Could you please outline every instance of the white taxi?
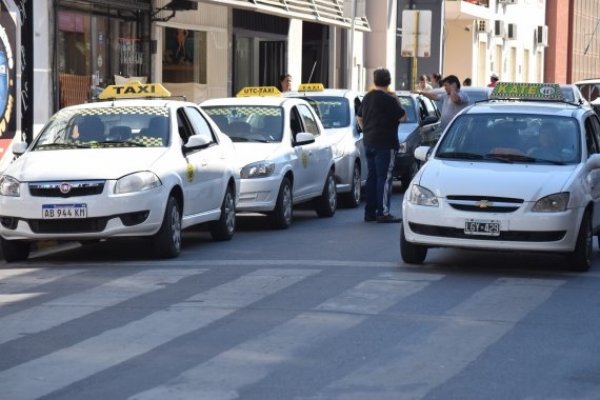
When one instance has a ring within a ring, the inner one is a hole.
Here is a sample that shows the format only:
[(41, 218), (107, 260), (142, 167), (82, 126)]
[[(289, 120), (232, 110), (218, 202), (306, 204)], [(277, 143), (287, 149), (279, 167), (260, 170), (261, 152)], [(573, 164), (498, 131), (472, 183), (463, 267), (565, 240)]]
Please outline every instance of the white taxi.
[[(153, 248), (159, 257), (176, 257), (181, 251), (181, 230), (194, 224), (208, 223), (214, 240), (228, 240), (233, 236), (235, 228), (235, 204), (239, 195), (239, 172), (232, 166), (233, 144), (195, 104), (167, 99), (148, 99), (144, 97), (163, 97), (170, 95), (161, 85), (130, 82), (124, 85), (108, 86), (99, 97), (108, 100), (63, 108), (52, 117), (31, 145), (15, 146), (12, 151), (19, 156), (4, 172), (0, 179), (0, 232), (2, 249), (7, 262), (28, 258), (31, 241), (43, 239), (66, 240), (91, 240), (120, 237), (144, 236), (153, 238)], [(141, 97), (126, 100), (121, 97)]]
[(300, 85), (297, 92), (285, 92), (285, 96), (302, 98), (308, 101), (318, 113), (323, 126), (325, 134), (330, 140), (333, 151), (335, 163), (335, 176), (338, 194), (345, 206), (356, 207), (361, 203), (361, 189), (365, 185), (367, 176), (367, 166), (362, 134), (356, 120), (356, 114), (361, 103), (361, 97), (360, 93), (344, 89), (325, 89), (322, 83), (305, 83)]
[(403, 200), (403, 222), (401, 230), (400, 247), (402, 258), (406, 263), (423, 263), (429, 247), (455, 247), (460, 248), (549, 252), (566, 254), (570, 269), (581, 271), (589, 270), (592, 259), (592, 237), (600, 231), (600, 119), (590, 108), (564, 101), (559, 85), (515, 83), (498, 83), (490, 98), (496, 99), (470, 106), (455, 118), (434, 148), (420, 147), (415, 152), (416, 157), (426, 162), (411, 182)]
[(289, 227), (293, 218), (293, 205), (311, 200), (319, 217), (333, 217), (337, 207), (337, 196), (335, 178), (335, 166), (331, 147), (328, 140), (324, 137), (321, 122), (310, 105), (305, 100), (283, 97), (275, 87), (251, 87), (242, 89), (236, 98), (211, 99), (202, 103), (201, 107), (232, 140), (236, 151), (236, 163), (241, 175), (240, 198), (236, 208), (239, 212), (251, 212), (268, 213), (273, 228), (282, 229)]

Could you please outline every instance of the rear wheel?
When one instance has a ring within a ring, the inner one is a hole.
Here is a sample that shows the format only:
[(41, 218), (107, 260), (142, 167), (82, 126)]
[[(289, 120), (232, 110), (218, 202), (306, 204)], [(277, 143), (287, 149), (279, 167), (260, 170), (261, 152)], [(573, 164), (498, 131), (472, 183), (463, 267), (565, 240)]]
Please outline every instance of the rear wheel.
[(324, 187), (321, 195), (315, 201), (315, 209), (319, 217), (330, 217), (334, 215), (337, 208), (337, 195), (335, 179), (332, 171), (330, 171), (325, 181)]
[(293, 217), (293, 207), (292, 186), (288, 178), (284, 178), (280, 186), (275, 208), (270, 215), (271, 225), (277, 229), (286, 229), (291, 225)]
[(411, 243), (406, 240), (404, 233), (404, 228), (402, 224), (400, 234), (400, 250), (402, 259), (405, 263), (414, 264), (422, 264), (426, 258), (428, 249), (424, 246)]
[(221, 207), (221, 214), (219, 220), (210, 223), (210, 232), (213, 239), (219, 241), (225, 241), (229, 240), (234, 236), (236, 220), (235, 207), (235, 200), (232, 187), (228, 187), (223, 199)]
[(172, 258), (176, 257), (180, 254), (181, 246), (181, 214), (179, 206), (175, 198), (173, 197), (169, 197), (166, 208), (165, 213), (161, 227), (153, 239), (156, 253), (160, 258)]
[(26, 260), (29, 256), (31, 244), (29, 242), (17, 240), (7, 240), (1, 237), (1, 245), (4, 258), (7, 262), (16, 262)]
[(361, 170), (359, 164), (355, 162), (353, 173), (350, 192), (343, 195), (343, 201), (344, 205), (350, 208), (355, 208), (359, 206), (361, 201), (361, 182), (362, 184), (361, 175)]
[(571, 270), (584, 272), (589, 270), (592, 264), (593, 242), (593, 237), (591, 215), (589, 211), (586, 211), (582, 219), (574, 251), (567, 255), (567, 261)]

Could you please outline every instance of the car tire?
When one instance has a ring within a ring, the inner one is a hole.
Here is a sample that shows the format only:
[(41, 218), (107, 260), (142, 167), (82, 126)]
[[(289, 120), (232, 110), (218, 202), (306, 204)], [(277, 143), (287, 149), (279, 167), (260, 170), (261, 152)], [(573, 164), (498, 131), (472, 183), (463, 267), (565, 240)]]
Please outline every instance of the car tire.
[(153, 238), (156, 255), (161, 258), (173, 258), (179, 256), (181, 249), (181, 214), (179, 205), (176, 199), (172, 196), (168, 199), (163, 220), (161, 227)]
[(1, 237), (1, 246), (4, 258), (6, 262), (14, 262), (23, 261), (28, 258), (30, 253), (31, 243), (29, 242), (18, 240), (7, 240)]
[(584, 272), (589, 270), (592, 264), (593, 244), (593, 237), (591, 215), (587, 210), (584, 214), (577, 237), (575, 248), (573, 252), (567, 255), (567, 261), (570, 269), (574, 271)]
[(293, 201), (292, 186), (290, 181), (286, 176), (282, 181), (279, 190), (275, 208), (271, 213), (270, 216), (271, 225), (276, 229), (287, 229), (291, 225), (293, 218)]
[(402, 191), (406, 191), (410, 182), (414, 176), (415, 176), (418, 171), (420, 167), (419, 163), (417, 159), (413, 159), (411, 163), (400, 177), (401, 183), (401, 189)]
[(222, 202), (220, 217), (217, 221), (210, 222), (210, 232), (213, 240), (220, 241), (225, 241), (230, 240), (234, 237), (236, 223), (235, 202), (234, 192), (231, 186), (228, 186)]
[(407, 241), (404, 234), (404, 225), (402, 224), (400, 232), (400, 250), (401, 256), (404, 262), (410, 264), (423, 264), (428, 252), (428, 248), (425, 246), (414, 244)]
[(343, 193), (342, 200), (345, 207), (351, 208), (355, 208), (359, 206), (361, 202), (361, 192), (362, 188), (361, 169), (359, 164), (355, 163), (353, 170), (353, 174), (352, 179), (350, 191), (349, 193)]
[(332, 217), (335, 213), (337, 208), (337, 195), (336, 184), (333, 173), (334, 172), (330, 171), (326, 178), (322, 193), (315, 201), (315, 210), (318, 216), (322, 218), (328, 217)]

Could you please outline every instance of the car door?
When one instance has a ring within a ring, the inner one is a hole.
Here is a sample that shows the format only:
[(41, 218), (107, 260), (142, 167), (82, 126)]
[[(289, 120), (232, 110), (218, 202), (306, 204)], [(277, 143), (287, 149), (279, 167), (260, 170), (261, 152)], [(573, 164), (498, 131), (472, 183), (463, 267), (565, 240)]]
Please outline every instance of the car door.
[[(585, 121), (586, 139), (586, 144), (588, 152), (588, 157), (594, 154), (600, 153), (600, 122), (596, 115), (589, 115)], [(587, 179), (590, 189), (590, 194), (594, 203), (594, 207), (593, 224), (594, 228), (600, 226), (600, 169), (592, 169), (589, 173)]]
[(419, 102), (420, 114), (422, 118), (421, 123), (421, 134), (424, 139), (424, 142), (437, 142), (441, 134), (439, 117), (440, 115), (435, 103), (426, 97), (422, 96), (419, 96)]

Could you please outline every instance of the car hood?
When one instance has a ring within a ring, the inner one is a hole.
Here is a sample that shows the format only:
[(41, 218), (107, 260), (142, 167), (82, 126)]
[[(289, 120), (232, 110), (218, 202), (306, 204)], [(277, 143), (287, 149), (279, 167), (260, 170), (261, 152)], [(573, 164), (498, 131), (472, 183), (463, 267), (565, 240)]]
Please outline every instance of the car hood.
[(256, 143), (234, 142), (235, 154), (234, 158), (236, 163), (240, 168), (253, 162), (261, 161), (271, 159), (275, 157), (279, 150), (283, 145), (280, 143)]
[(152, 166), (167, 150), (166, 148), (108, 148), (99, 149), (28, 151), (16, 160), (5, 170), (4, 174), (9, 175), (23, 182), (51, 180), (113, 179), (117, 179), (132, 172), (150, 170)]
[(437, 197), (446, 197), (450, 195), (481, 195), (512, 198), (520, 198), (526, 201), (536, 201), (541, 197), (551, 194), (561, 192), (578, 167), (577, 165), (555, 166), (549, 165), (483, 163), (450, 161), (433, 159), (428, 161), (422, 169), (418, 179), (419, 185), (433, 191)]
[(401, 143), (407, 140), (408, 136), (413, 132), (418, 129), (418, 124), (416, 123), (400, 123), (398, 127), (398, 139), (400, 143)]

